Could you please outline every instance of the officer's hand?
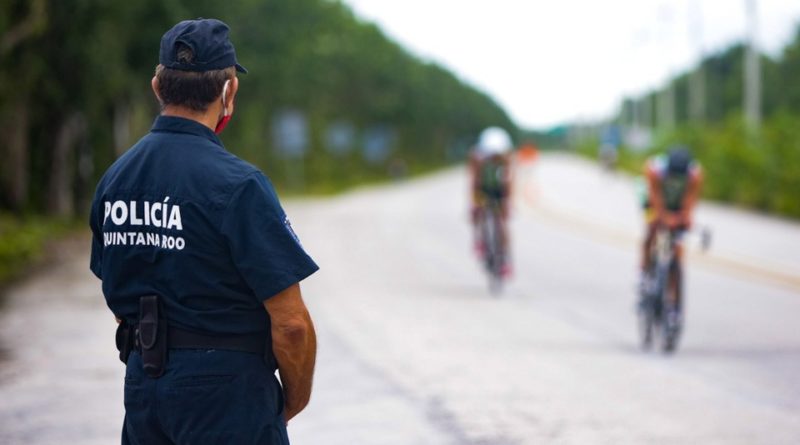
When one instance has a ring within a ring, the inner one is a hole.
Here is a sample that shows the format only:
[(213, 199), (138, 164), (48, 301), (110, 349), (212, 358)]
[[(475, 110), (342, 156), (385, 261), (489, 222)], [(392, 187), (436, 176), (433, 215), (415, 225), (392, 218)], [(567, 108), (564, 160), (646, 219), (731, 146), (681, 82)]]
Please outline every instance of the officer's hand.
[(316, 336), (310, 316), (301, 296), (300, 287), (297, 283), (263, 302), (270, 317), (271, 323), (272, 345), (284, 391), (285, 409), (284, 414), (287, 421), (294, 417), (307, 405), (310, 398), (316, 352)]

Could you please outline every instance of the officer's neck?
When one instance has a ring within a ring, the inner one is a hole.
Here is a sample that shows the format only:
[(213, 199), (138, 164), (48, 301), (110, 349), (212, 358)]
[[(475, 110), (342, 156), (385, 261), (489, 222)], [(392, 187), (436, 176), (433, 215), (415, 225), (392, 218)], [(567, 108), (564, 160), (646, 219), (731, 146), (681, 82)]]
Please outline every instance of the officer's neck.
[(219, 110), (215, 107), (211, 107), (205, 112), (200, 112), (184, 107), (172, 105), (166, 105), (161, 112), (161, 116), (167, 116), (178, 117), (193, 120), (207, 127), (213, 131), (216, 127), (219, 117)]

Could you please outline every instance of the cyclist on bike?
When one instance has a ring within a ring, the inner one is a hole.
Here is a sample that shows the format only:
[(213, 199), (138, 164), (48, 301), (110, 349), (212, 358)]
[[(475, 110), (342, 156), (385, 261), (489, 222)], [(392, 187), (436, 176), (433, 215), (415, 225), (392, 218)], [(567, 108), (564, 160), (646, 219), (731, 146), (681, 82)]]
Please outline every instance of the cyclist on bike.
[(507, 227), (507, 221), (509, 214), (509, 200), (511, 184), (511, 165), (510, 154), (513, 144), (509, 134), (500, 127), (489, 127), (482, 132), (476, 145), (470, 154), (469, 165), (471, 179), (472, 217), (476, 250), (481, 255), (487, 250), (481, 237), (480, 223), (490, 205), (495, 206), (499, 209), (499, 235), (503, 254), (501, 273), (505, 276), (509, 276), (511, 272), (509, 249), (510, 242)]
[[(688, 149), (683, 146), (675, 146), (668, 153), (649, 158), (645, 165), (645, 176), (647, 184), (647, 195), (644, 205), (647, 227), (643, 245), (641, 266), (642, 274), (641, 284), (642, 292), (646, 291), (646, 272), (651, 266), (650, 252), (655, 238), (656, 231), (661, 227), (677, 231), (677, 241), (675, 255), (680, 265), (683, 257), (683, 250), (680, 241), (680, 233), (691, 228), (692, 222), (692, 213), (699, 198), (700, 190), (703, 178), (701, 166), (692, 157)], [(674, 307), (679, 308), (681, 301), (673, 301)]]

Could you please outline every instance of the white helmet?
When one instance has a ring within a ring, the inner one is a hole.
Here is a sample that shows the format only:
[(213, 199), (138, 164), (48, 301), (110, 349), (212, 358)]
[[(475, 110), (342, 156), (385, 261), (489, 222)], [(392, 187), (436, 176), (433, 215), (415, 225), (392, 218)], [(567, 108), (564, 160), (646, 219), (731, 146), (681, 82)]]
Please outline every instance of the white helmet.
[(482, 131), (477, 146), (479, 153), (485, 156), (490, 156), (508, 153), (512, 149), (513, 145), (512, 141), (509, 135), (504, 129), (497, 127), (489, 127)]

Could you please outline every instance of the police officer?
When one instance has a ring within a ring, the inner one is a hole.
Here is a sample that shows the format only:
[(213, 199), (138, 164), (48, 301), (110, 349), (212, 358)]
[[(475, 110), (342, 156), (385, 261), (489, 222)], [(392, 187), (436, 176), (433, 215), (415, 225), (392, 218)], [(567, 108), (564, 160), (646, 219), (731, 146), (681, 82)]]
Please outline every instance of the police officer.
[(299, 282), (319, 269), (299, 243), (268, 179), (260, 171), (227, 151), (218, 137), (232, 115), (239, 84), (236, 72), (247, 72), (237, 61), (227, 25), (213, 18), (182, 21), (164, 34), (152, 87), (162, 110), (148, 133), (110, 167), (99, 183), (91, 209), (92, 251), (90, 268), (101, 280), (106, 302), (120, 323), (116, 337), (121, 359), (126, 362), (123, 444), (289, 444), (285, 424), (307, 405), (310, 395), (316, 348), (315, 331), (300, 292)]

